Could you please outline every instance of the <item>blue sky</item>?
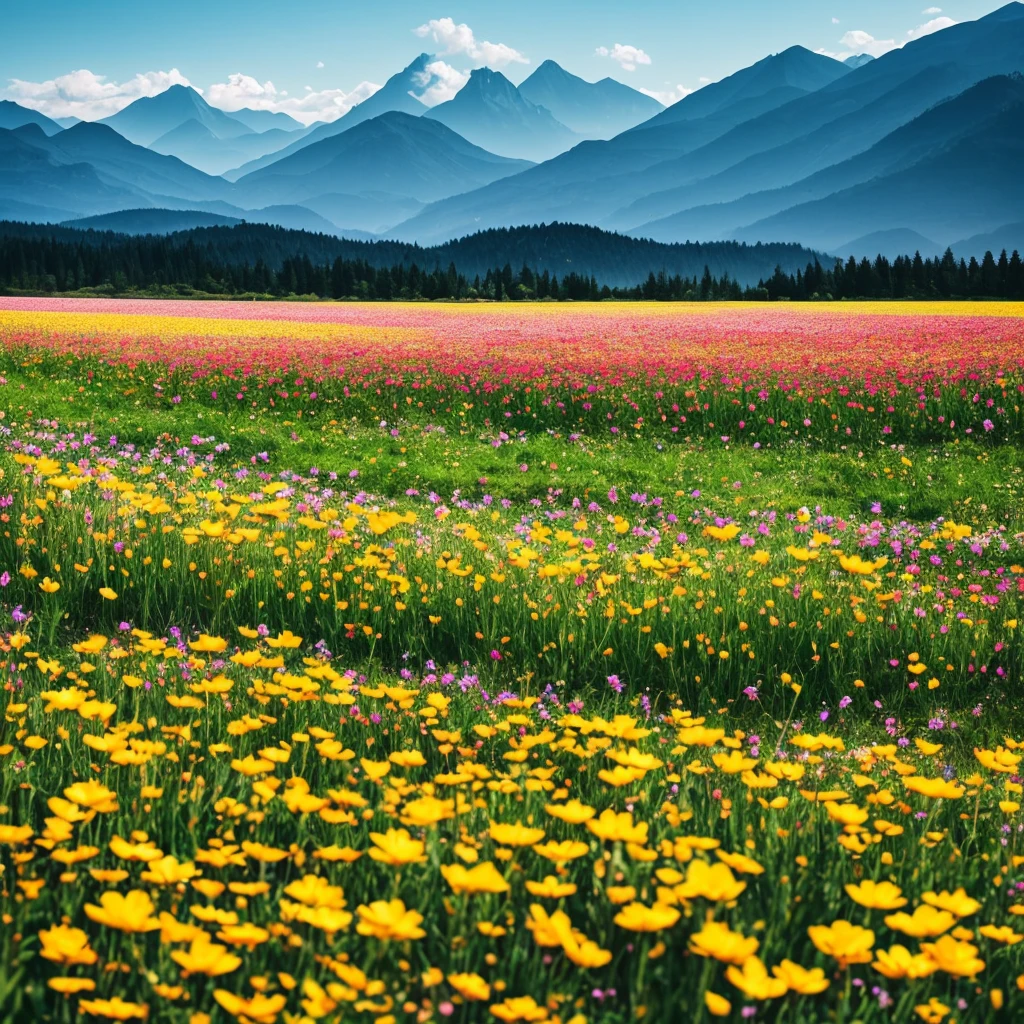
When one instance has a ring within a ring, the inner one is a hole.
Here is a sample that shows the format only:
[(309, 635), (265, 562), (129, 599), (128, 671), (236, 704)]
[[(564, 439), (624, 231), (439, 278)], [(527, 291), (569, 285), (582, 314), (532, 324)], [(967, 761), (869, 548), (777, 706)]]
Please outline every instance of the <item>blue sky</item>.
[(4, 15), (5, 40), (0, 95), (56, 116), (103, 117), (137, 97), (186, 80), (217, 105), (230, 109), (244, 105), (289, 111), (304, 121), (338, 116), (422, 51), (439, 54), (443, 81), (431, 99), (443, 99), (457, 88), (470, 68), (490, 63), (518, 83), (548, 57), (590, 81), (608, 75), (669, 101), (795, 43), (830, 53), (879, 52), (955, 21), (973, 20), (1003, 5), (989, 0), (958, 0), (950, 6), (909, 0), (791, 0), (770, 6), (759, 0), (642, 0), (638, 2), (522, 0), (506, 4), (412, 0), (305, 0), (300, 4), (182, 0), (168, 4), (107, 0), (101, 4), (52, 0), (48, 3), (10, 3)]

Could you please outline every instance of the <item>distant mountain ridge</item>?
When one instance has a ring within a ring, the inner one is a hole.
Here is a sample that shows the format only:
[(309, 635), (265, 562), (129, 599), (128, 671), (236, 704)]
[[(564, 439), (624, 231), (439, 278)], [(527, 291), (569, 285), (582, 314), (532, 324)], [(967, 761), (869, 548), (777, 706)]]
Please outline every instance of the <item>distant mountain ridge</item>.
[(592, 83), (571, 74), (552, 60), (546, 60), (517, 87), (520, 95), (533, 104), (548, 109), (555, 119), (583, 138), (608, 139), (651, 118), (665, 108), (659, 101), (611, 78)]
[(611, 79), (590, 83), (545, 60), (517, 87), (502, 73), (478, 67), (451, 99), (427, 109), (442, 82), (438, 59), (423, 53), (338, 120), (303, 128), (287, 115), (249, 108), (225, 113), (187, 85), (137, 100), (100, 124), (54, 120), (10, 102), (0, 102), (0, 216), (62, 222), (132, 210), (188, 211), (232, 219), (273, 218), (282, 225), (380, 236), (432, 247), (482, 231), (555, 222), (583, 224), (662, 243), (727, 240), (789, 241), (830, 253), (847, 246), (894, 250), (912, 243), (940, 249), (959, 240), (1010, 237), (1024, 220), (1020, 168), (1024, 154), (1024, 4), (1015, 1), (975, 21), (963, 21), (908, 41), (875, 59), (863, 52), (840, 60), (793, 45), (663, 108), (654, 99)]

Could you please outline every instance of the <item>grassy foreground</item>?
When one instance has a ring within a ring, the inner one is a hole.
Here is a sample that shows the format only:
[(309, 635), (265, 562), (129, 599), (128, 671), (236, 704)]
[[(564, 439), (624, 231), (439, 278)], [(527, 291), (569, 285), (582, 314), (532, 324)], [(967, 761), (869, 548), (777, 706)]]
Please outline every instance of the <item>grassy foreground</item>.
[(1012, 316), (893, 315), (876, 306), (859, 314), (650, 314), (660, 349), (620, 344), (637, 327), (635, 310), (504, 313), (413, 313), (394, 324), (308, 320), (192, 318), (1, 312), (0, 595), (6, 699), (0, 778), (0, 1020), (325, 1021), (664, 1021), (713, 1019), (803, 1021), (1009, 1021), (1024, 1009), (1024, 893), (1018, 619), (1024, 584), (1020, 322)]

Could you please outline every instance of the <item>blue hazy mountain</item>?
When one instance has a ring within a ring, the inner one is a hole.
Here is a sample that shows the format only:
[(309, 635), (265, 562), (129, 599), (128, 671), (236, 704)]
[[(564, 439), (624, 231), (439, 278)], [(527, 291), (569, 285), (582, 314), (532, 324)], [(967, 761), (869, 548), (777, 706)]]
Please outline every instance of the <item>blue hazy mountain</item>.
[[(556, 219), (635, 228), (648, 221), (697, 205), (731, 200), (766, 187), (786, 185), (865, 150), (936, 103), (989, 76), (1019, 71), (1024, 63), (1024, 5), (1015, 2), (978, 21), (962, 23), (924, 37), (853, 70), (829, 58), (792, 49), (688, 96), (651, 120), (607, 142), (588, 142), (515, 178), (433, 205), (391, 233), (428, 243), (490, 226), (531, 223)], [(839, 74), (826, 84), (788, 100), (784, 97), (799, 85), (801, 69), (818, 67), (817, 61), (831, 62), (826, 71)], [(642, 211), (630, 225), (616, 213), (651, 195), (677, 189), (671, 203)], [(724, 174), (725, 178), (705, 184), (705, 180)]]
[(244, 177), (236, 183), (237, 194), (249, 207), (275, 201), (296, 202), (330, 193), (356, 193), (372, 190), (428, 202), (469, 189), (530, 167), (530, 163), (500, 157), (475, 146), (438, 121), (393, 110), (312, 145)]
[(228, 112), (230, 117), (241, 123), (254, 132), (261, 133), (274, 129), (290, 132), (303, 129), (305, 125), (283, 112), (275, 112), (242, 107), (244, 108)]
[(112, 128), (125, 138), (138, 145), (147, 146), (189, 120), (195, 120), (205, 127), (218, 139), (227, 139), (250, 133), (251, 129), (225, 112), (209, 105), (196, 90), (188, 86), (176, 85), (153, 97), (143, 97), (133, 102), (117, 113), (99, 122)]
[[(839, 245), (835, 249), (833, 255), (847, 260), (851, 255), (858, 261), (865, 258), (873, 261), (878, 254), (892, 260), (899, 256), (912, 255), (919, 252), (923, 258), (934, 258), (943, 254), (945, 247), (913, 230), (904, 228), (893, 228), (875, 231), (861, 237)], [(958, 248), (957, 255), (961, 254)]]
[(12, 130), (27, 124), (35, 124), (42, 128), (46, 135), (53, 135), (62, 130), (62, 126), (55, 121), (36, 111), (22, 106), (12, 101), (6, 100), (0, 100), (0, 129)]
[(954, 253), (968, 257), (972, 255), (980, 259), (987, 250), (997, 255), (1003, 251), (1011, 253), (1015, 250), (1024, 253), (1024, 220), (1016, 223), (1003, 224), (998, 227), (953, 243)]
[(49, 139), (39, 125), (32, 123), (13, 130), (0, 129), (0, 218), (47, 222), (63, 220), (69, 216), (112, 211), (133, 204), (134, 194), (130, 189), (102, 180), (94, 167), (85, 162), (60, 160), (51, 152)]
[(1024, 219), (1024, 191), (1020, 187), (1020, 169), (1024, 160), (1024, 101), (1002, 110), (996, 110), (957, 140), (909, 166), (812, 202), (801, 204), (741, 229), (735, 234), (740, 240), (767, 237), (797, 240), (831, 251), (849, 236), (851, 227), (864, 233), (900, 226), (913, 230), (944, 245), (956, 239)]
[[(516, 182), (490, 186), (487, 190), (449, 201), (443, 209), (427, 210), (408, 227), (417, 233), (409, 237), (436, 242), (487, 226), (534, 223), (559, 219), (595, 223), (634, 196), (634, 176), (726, 135), (734, 127), (764, 115), (778, 106), (849, 73), (841, 63), (796, 46), (694, 92), (642, 124), (607, 141), (585, 141), (568, 152), (535, 168)], [(641, 185), (635, 195), (647, 194)]]
[(468, 81), (453, 98), (426, 111), (422, 116), (446, 125), (462, 137), (486, 150), (510, 158), (540, 161), (548, 159), (572, 147), (582, 138), (557, 120), (550, 111), (527, 100), (503, 74), (484, 67), (472, 71)]
[[(974, 130), (978, 123), (994, 111), (1024, 102), (1024, 80), (1019, 76), (994, 76), (935, 106), (895, 130), (865, 151), (783, 187), (752, 192), (732, 201), (700, 205), (660, 219), (647, 220), (645, 214), (705, 195), (709, 185), (738, 173), (737, 167), (703, 183), (646, 197), (610, 218), (610, 222), (638, 224), (630, 233), (665, 241), (699, 237), (703, 239), (735, 237), (742, 225), (747, 225), (799, 204), (812, 201), (913, 164), (932, 153), (939, 152), (964, 135)], [(942, 77), (924, 73), (903, 89), (904, 100), (919, 81), (928, 89), (942, 88)], [(869, 105), (856, 115), (881, 118), (878, 103)]]
[(847, 67), (853, 70), (863, 66), (871, 61), (875, 59), (873, 55), (865, 53), (860, 53), (846, 58), (843, 62)]
[(291, 131), (274, 128), (260, 132), (254, 131), (224, 139), (219, 138), (206, 126), (193, 117), (156, 139), (147, 147), (155, 152), (174, 156), (209, 174), (218, 175), (252, 159), (280, 150), (306, 132), (301, 128)]
[(651, 118), (665, 108), (659, 101), (611, 78), (592, 83), (569, 73), (554, 61), (546, 59), (518, 88), (520, 95), (534, 105), (546, 108), (555, 119), (583, 138), (608, 139)]
[(436, 80), (426, 68), (434, 59), (430, 54), (422, 53), (400, 72), (390, 77), (378, 91), (334, 121), (319, 125), (302, 137), (276, 153), (250, 161), (226, 176), (232, 180), (236, 180), (274, 162), (291, 156), (301, 149), (342, 133), (361, 123), (391, 111), (398, 111), (417, 116), (426, 109), (416, 96), (421, 94)]

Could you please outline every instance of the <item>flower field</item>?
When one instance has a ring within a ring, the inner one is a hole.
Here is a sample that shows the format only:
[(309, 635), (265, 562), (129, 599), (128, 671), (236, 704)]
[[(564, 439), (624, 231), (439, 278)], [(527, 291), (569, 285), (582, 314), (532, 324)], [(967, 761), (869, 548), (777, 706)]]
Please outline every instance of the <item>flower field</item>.
[(1024, 307), (1012, 304), (672, 305), (338, 305), (0, 299), (0, 676), (5, 687), (0, 757), (0, 1021), (146, 1020), (171, 1024), (480, 1021), (623, 1024), (628, 1021), (976, 1022), (1024, 1017), (1024, 717), (1019, 619), (1024, 591)]

